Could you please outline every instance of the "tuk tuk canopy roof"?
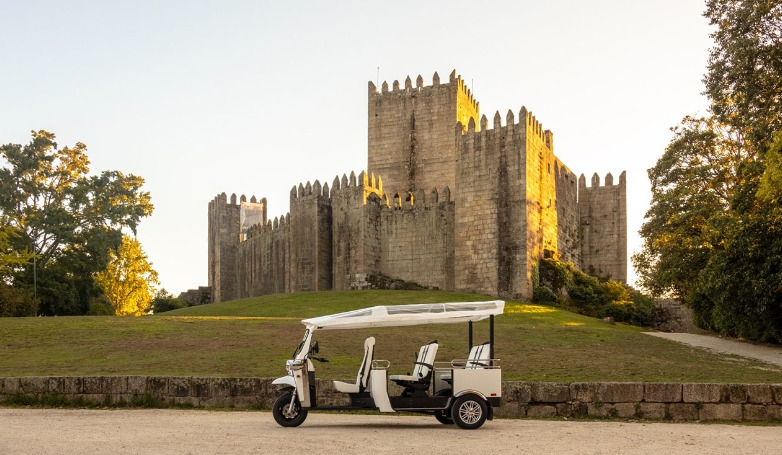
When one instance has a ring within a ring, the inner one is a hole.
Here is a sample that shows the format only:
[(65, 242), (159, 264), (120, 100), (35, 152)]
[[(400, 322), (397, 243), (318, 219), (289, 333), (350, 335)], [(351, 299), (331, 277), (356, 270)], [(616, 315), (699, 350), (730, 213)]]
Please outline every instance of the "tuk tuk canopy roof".
[(351, 329), (375, 327), (386, 327), (446, 323), (456, 323), (482, 320), (494, 315), (503, 314), (505, 302), (501, 300), (494, 301), (396, 305), (386, 306), (376, 306), (367, 308), (302, 320), (303, 324), (310, 330), (340, 329)]

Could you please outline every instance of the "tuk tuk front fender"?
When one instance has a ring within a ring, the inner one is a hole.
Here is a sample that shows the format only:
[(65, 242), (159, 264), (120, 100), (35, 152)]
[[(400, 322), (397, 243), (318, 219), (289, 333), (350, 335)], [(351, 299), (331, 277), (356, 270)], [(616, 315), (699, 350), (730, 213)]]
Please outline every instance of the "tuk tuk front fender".
[(288, 376), (281, 377), (276, 379), (271, 383), (274, 385), (282, 385), (289, 386), (295, 388), (296, 384), (295, 380), (292, 376), (288, 375)]

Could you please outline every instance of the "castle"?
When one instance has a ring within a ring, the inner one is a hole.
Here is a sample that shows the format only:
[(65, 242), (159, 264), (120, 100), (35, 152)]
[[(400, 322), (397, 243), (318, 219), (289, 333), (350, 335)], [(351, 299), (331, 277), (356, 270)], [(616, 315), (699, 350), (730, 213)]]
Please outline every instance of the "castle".
[(380, 90), (370, 81), (368, 89), (368, 172), (335, 178), (330, 186), (316, 181), (292, 187), (289, 212), (284, 217), (268, 220), (266, 199), (227, 197), (224, 192), (209, 203), (208, 228), (208, 276), (212, 303), (267, 294), (305, 291), (367, 289), (379, 276), (444, 290), (476, 292), (506, 298), (531, 299), (533, 267), (540, 258), (555, 255), (588, 273), (627, 282), (626, 179), (623, 171), (615, 185), (612, 175), (607, 173), (603, 186), (597, 173), (592, 176), (589, 187), (583, 174), (578, 178), (554, 155), (553, 135), (523, 106), (517, 116), (509, 110), (504, 121), (497, 111), (491, 126), (460, 76), (454, 70), (445, 84), (435, 72), (431, 85), (426, 87), (420, 75), (414, 85), (408, 76), (403, 87), (395, 80), (391, 89), (385, 81)]

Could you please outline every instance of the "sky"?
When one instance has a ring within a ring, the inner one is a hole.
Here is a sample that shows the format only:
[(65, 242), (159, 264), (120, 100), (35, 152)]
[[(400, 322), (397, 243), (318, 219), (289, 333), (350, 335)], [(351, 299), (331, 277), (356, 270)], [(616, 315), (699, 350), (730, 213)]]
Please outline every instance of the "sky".
[(143, 177), (156, 209), (139, 225), (138, 238), (160, 278), (161, 286), (173, 294), (207, 284), (207, 206), (221, 192), (267, 199), (269, 219), (287, 214), (291, 187), (317, 180), (330, 185), (335, 177), (367, 170), (367, 83), (422, 78), (429, 86), (436, 71), (444, 81), (454, 69), (465, 80), (488, 119), (525, 107), (554, 135), (554, 154), (574, 172), (585, 176), (627, 173), (628, 248), (629, 282), (633, 285), (636, 276), (629, 257), (643, 245), (638, 234), (651, 199), (647, 170), (654, 166), (673, 136), (670, 130), (687, 115), (707, 115), (708, 100), (701, 94), (711, 40), (702, 0), (610, 0), (394, 1), (184, 1), (136, 0), (129, 2), (65, 0), (0, 0), (0, 17), (3, 23), (0, 55), (0, 144), (28, 144), (33, 129), (53, 132), (60, 147), (86, 144), (92, 174), (113, 169)]

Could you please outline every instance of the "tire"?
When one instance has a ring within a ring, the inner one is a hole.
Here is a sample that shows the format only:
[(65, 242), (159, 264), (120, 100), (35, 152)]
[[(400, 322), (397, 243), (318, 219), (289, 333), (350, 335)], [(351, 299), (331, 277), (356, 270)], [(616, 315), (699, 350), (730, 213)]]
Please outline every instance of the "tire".
[(301, 425), (307, 417), (308, 412), (306, 409), (302, 409), (298, 398), (296, 398), (293, 404), (293, 409), (289, 412), (292, 397), (292, 393), (286, 393), (278, 398), (274, 403), (272, 411), (275, 421), (280, 425), (284, 427), (295, 427)]
[(456, 399), (451, 409), (451, 418), (461, 429), (475, 429), (480, 428), (487, 419), (488, 409), (486, 401), (482, 398), (473, 394), (467, 394)]
[(437, 421), (438, 421), (443, 424), (450, 425), (454, 424), (454, 422), (450, 415), (449, 415), (448, 411), (435, 411), (434, 415)]

